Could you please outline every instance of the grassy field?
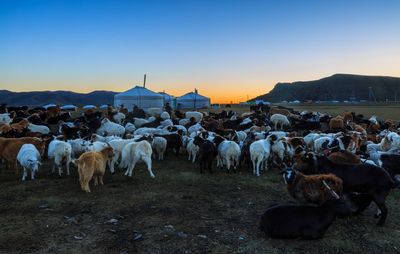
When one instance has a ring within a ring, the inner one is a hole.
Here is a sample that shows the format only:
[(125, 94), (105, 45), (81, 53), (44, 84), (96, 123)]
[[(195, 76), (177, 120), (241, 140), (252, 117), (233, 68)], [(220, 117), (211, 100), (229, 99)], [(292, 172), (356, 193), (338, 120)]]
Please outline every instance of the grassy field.
[[(400, 190), (393, 190), (388, 199), (389, 215), (385, 226), (377, 227), (373, 215), (377, 209), (374, 204), (360, 216), (344, 219), (337, 219), (329, 229), (323, 239), (315, 241), (291, 240), (275, 240), (266, 238), (258, 229), (260, 217), (267, 207), (275, 203), (294, 203), (287, 193), (278, 169), (273, 169), (258, 177), (253, 176), (247, 166), (236, 173), (229, 174), (217, 169), (214, 174), (199, 174), (198, 164), (192, 164), (187, 161), (185, 156), (168, 155), (164, 162), (154, 161), (155, 179), (151, 179), (142, 164), (138, 165), (133, 178), (126, 178), (120, 171), (112, 177), (107, 171), (104, 186), (98, 187), (91, 186), (92, 193), (88, 194), (80, 190), (76, 168), (72, 168), (72, 176), (60, 178), (50, 173), (50, 162), (45, 162), (36, 181), (21, 182), (12, 172), (0, 164), (0, 253), (214, 253), (400, 253), (400, 209), (398, 205), (400, 197)], [(349, 110), (367, 115), (376, 114), (384, 118), (389, 117), (400, 121), (398, 115), (399, 107), (388, 105), (384, 107), (349, 106), (299, 105), (289, 105), (298, 110), (309, 110), (337, 114)], [(241, 112), (247, 112), (249, 107), (233, 106), (232, 109)], [(143, 235), (140, 239), (134, 240), (138, 234)]]
[[(329, 229), (323, 239), (315, 241), (291, 240), (275, 240), (266, 238), (258, 229), (259, 218), (267, 207), (275, 203), (289, 203), (293, 202), (287, 193), (278, 169), (273, 169), (258, 177), (252, 175), (249, 168), (243, 168), (237, 173), (228, 174), (224, 171), (216, 170), (214, 174), (200, 174), (197, 165), (189, 163), (184, 156), (169, 155), (164, 162), (154, 161), (155, 180), (150, 178), (143, 164), (139, 164), (132, 179), (124, 176), (119, 172), (112, 177), (107, 171), (104, 186), (98, 187), (91, 186), (92, 193), (88, 194), (80, 190), (76, 168), (72, 168), (72, 176), (60, 178), (50, 173), (50, 165), (46, 162), (41, 169), (37, 181), (20, 182), (13, 173), (0, 167), (0, 212), (0, 253), (214, 253), (399, 253), (400, 224), (399, 191), (395, 189), (388, 198), (389, 215), (385, 226), (379, 227), (375, 225), (376, 221), (373, 216), (377, 208), (373, 205), (360, 216), (346, 219), (337, 219)], [(140, 233), (143, 237), (138, 240), (133, 239)]]

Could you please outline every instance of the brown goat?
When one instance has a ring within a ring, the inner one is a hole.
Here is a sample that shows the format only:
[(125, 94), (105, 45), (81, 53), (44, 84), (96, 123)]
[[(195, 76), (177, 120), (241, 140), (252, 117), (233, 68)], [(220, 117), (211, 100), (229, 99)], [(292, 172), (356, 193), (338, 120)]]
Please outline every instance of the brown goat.
[(95, 186), (99, 184), (103, 186), (103, 178), (105, 171), (108, 158), (109, 160), (114, 155), (112, 147), (106, 147), (99, 152), (93, 151), (83, 153), (78, 159), (73, 161), (74, 164), (78, 166), (79, 180), (82, 191), (91, 192), (89, 187), (89, 183), (93, 177), (95, 181), (94, 184)]
[(26, 119), (22, 119), (20, 122), (12, 124), (11, 125), (10, 127), (15, 130), (19, 133), (22, 133), (23, 130), (27, 128), (28, 128), (29, 121)]
[(343, 151), (334, 152), (329, 155), (328, 158), (330, 160), (334, 163), (339, 164), (353, 164), (351, 165), (357, 164), (361, 164), (361, 161), (359, 157), (355, 154), (347, 150), (341, 150)]
[(336, 116), (338, 117), (332, 118), (329, 122), (329, 126), (330, 130), (339, 129), (343, 129), (344, 127), (344, 121), (342, 117), (340, 116)]
[(343, 184), (341, 179), (332, 174), (306, 175), (299, 172), (292, 170), (290, 170), (285, 172), (284, 178), (287, 185), (287, 189), (289, 194), (296, 200), (302, 203), (307, 203), (322, 204), (333, 196), (341, 196), (343, 191)]

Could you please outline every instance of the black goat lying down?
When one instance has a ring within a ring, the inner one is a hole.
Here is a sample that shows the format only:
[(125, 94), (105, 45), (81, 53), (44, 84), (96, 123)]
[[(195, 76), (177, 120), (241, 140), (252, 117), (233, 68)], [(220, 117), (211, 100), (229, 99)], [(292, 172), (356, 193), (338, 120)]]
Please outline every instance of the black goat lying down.
[(327, 173), (331, 173), (342, 179), (343, 183), (343, 191), (346, 193), (355, 192), (369, 194), (382, 213), (377, 224), (380, 225), (384, 225), (388, 212), (385, 202), (386, 198), (392, 189), (396, 187), (394, 182), (386, 170), (376, 166), (368, 164), (351, 165), (345, 164), (336, 164), (332, 162), (327, 158), (323, 156), (316, 156), (313, 152), (305, 153), (299, 162), (300, 163), (296, 163), (295, 168), (305, 174)]
[(263, 215), (261, 219), (260, 228), (268, 237), (275, 238), (287, 238), (318, 239), (323, 237), (325, 233), (337, 216), (346, 216), (352, 213), (350, 206), (343, 199), (330, 199), (320, 206), (310, 205), (274, 205), (267, 209), (267, 210)]

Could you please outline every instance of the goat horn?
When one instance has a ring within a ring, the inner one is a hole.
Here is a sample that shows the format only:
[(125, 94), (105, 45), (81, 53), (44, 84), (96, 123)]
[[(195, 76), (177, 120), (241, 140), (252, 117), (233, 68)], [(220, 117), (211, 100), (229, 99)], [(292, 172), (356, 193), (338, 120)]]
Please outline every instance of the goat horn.
[(340, 196), (332, 189), (331, 188), (326, 182), (325, 180), (322, 180), (322, 182), (324, 185), (335, 199), (340, 199)]

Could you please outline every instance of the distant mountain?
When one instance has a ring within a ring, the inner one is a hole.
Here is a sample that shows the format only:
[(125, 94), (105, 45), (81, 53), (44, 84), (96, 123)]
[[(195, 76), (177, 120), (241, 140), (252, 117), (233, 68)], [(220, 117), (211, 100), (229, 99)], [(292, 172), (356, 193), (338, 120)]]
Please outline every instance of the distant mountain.
[(79, 106), (90, 104), (99, 105), (104, 104), (113, 103), (114, 96), (118, 92), (106, 91), (95, 91), (85, 94), (81, 93), (77, 93), (69, 91), (44, 91), (22, 92), (13, 92), (6, 90), (0, 90), (0, 103), (4, 103), (15, 106), (19, 105), (38, 106), (42, 106), (51, 103), (64, 105), (69, 104), (73, 104)]
[(290, 83), (279, 83), (268, 93), (257, 97), (252, 100), (260, 100), (260, 99), (272, 102), (289, 101), (297, 100), (302, 101), (312, 100), (313, 101), (352, 100), (369, 100), (369, 87), (372, 87), (372, 91), (377, 101), (394, 100), (396, 95), (398, 101), (400, 98), (400, 78), (396, 77), (378, 76), (372, 76), (345, 74), (335, 74), (335, 75), (317, 80), (311, 81), (301, 81)]

